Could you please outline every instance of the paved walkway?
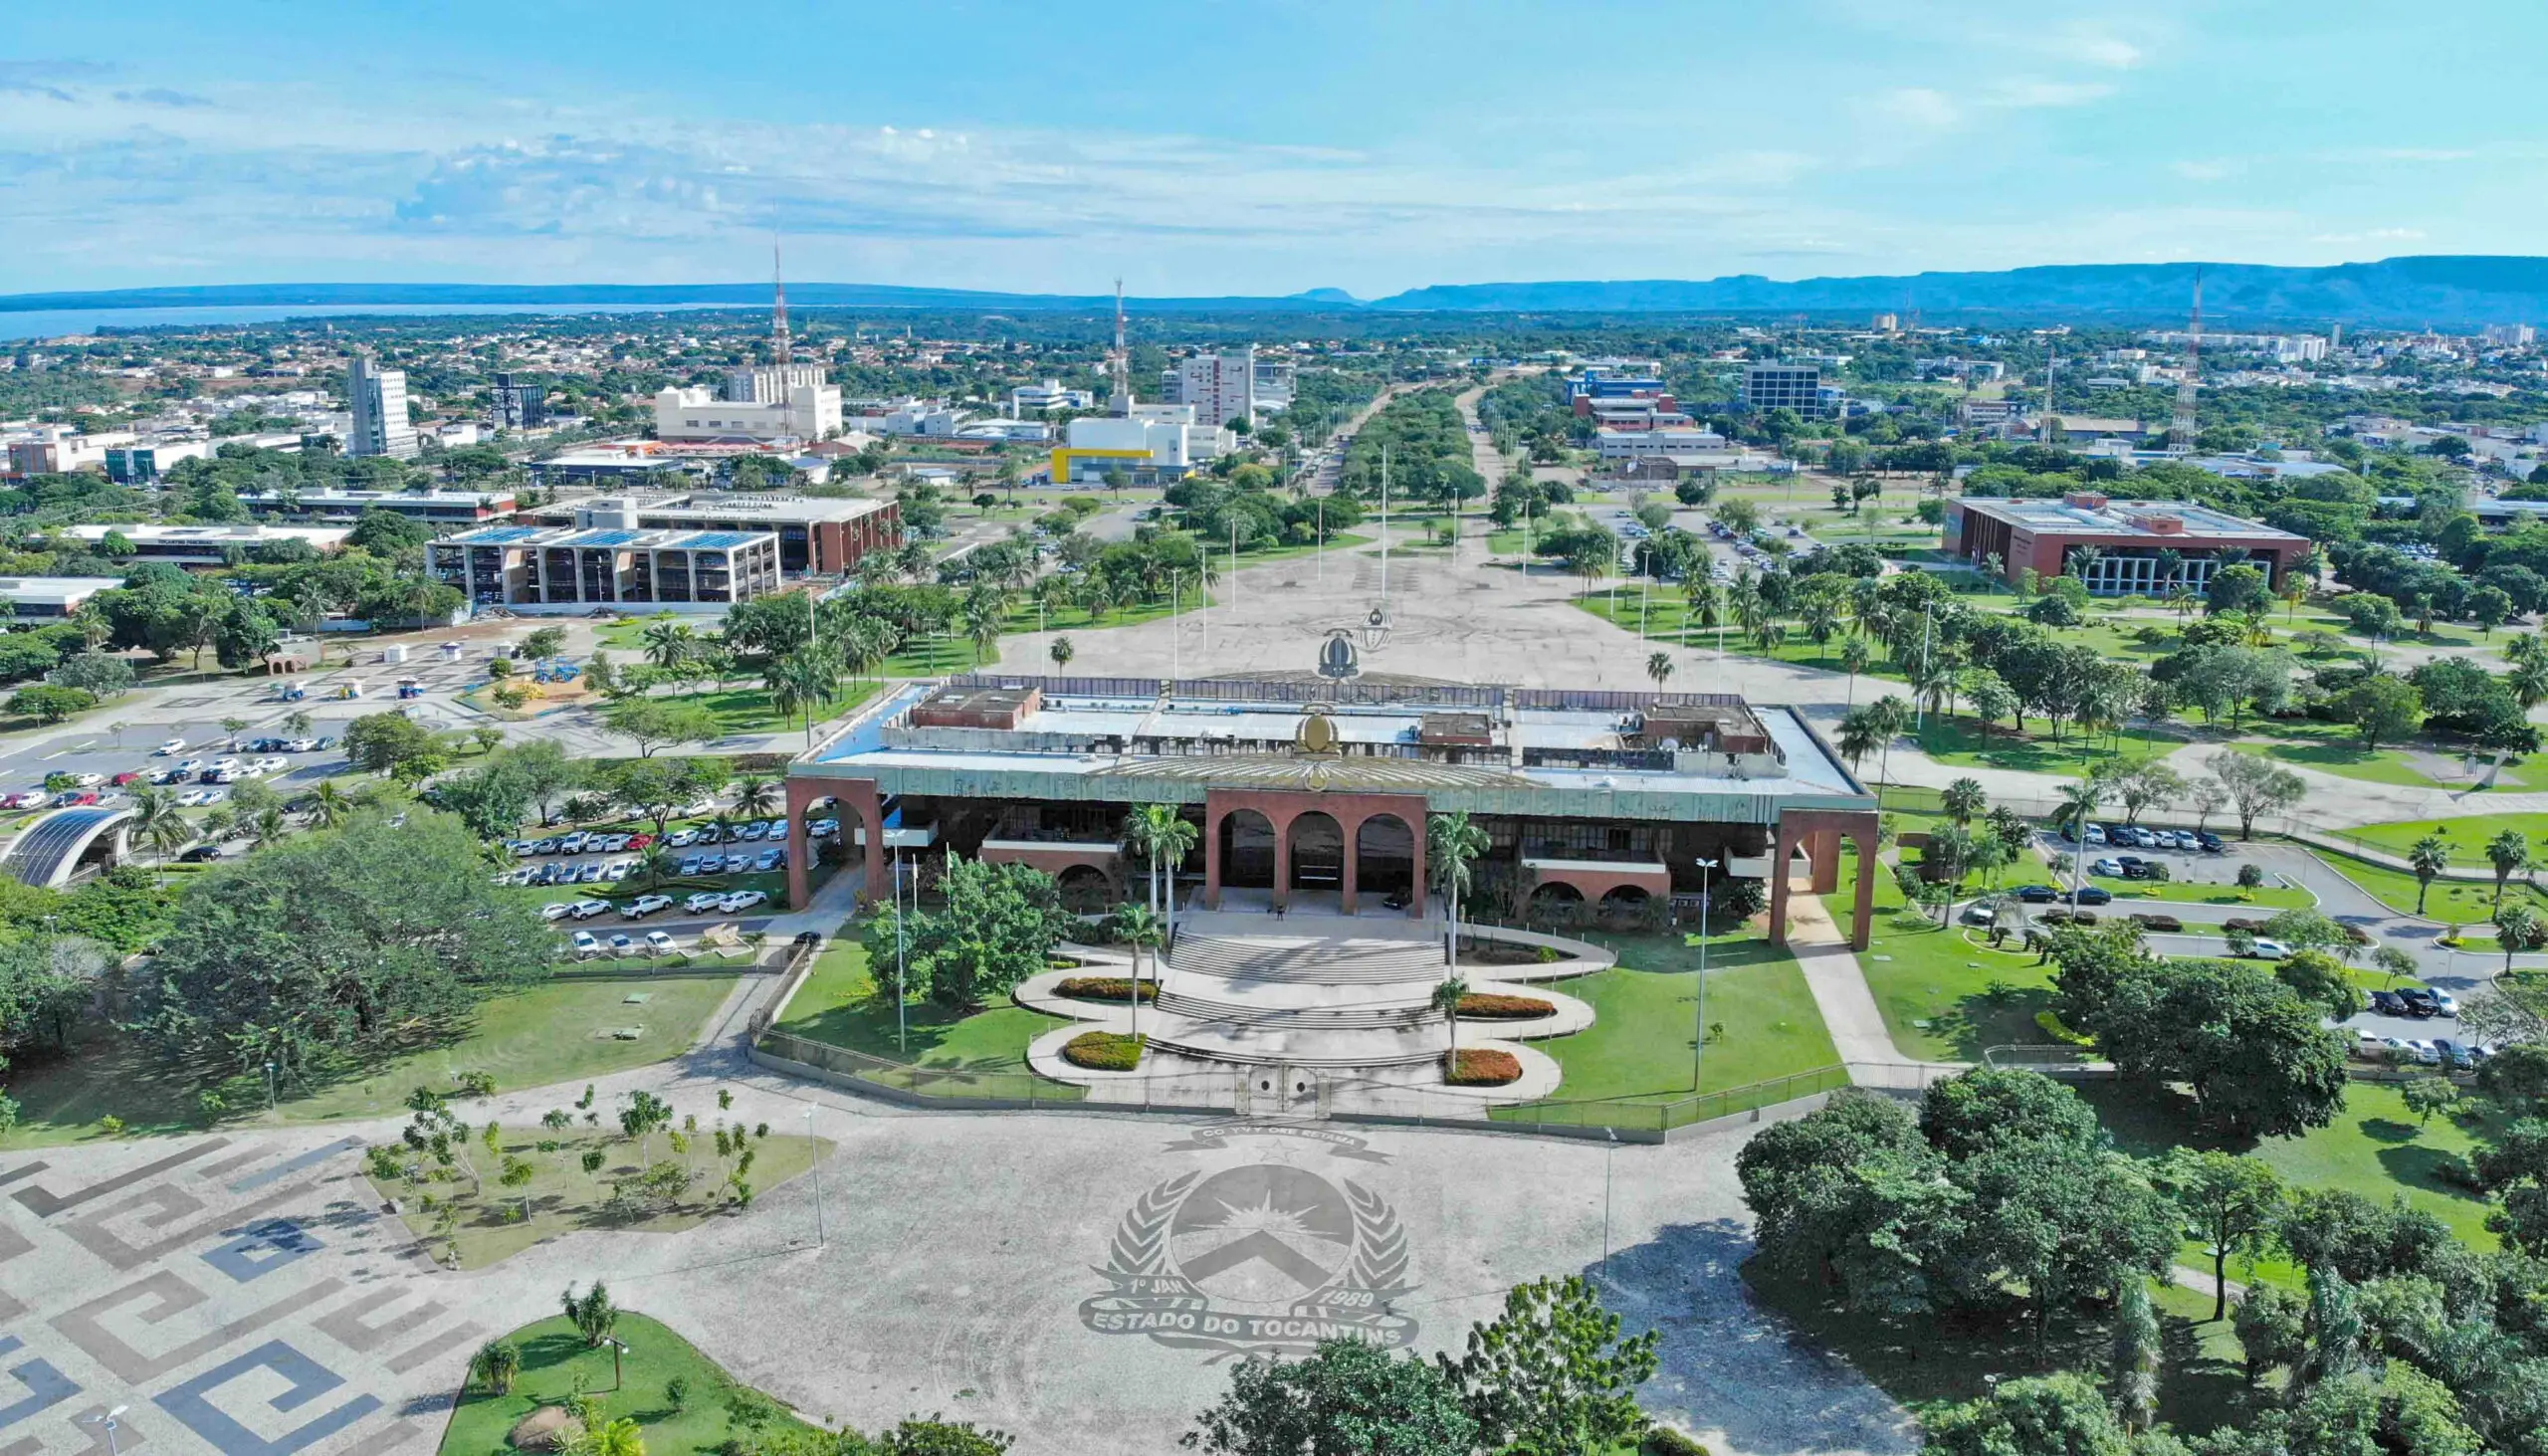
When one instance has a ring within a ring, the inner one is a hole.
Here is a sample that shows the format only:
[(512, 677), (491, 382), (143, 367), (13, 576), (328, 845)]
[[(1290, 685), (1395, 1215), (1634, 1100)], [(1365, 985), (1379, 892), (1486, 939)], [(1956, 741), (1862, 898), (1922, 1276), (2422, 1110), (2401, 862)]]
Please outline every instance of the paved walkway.
[(1837, 1052), (1858, 1085), (1894, 1088), (1922, 1086), (1965, 1069), (1966, 1063), (1926, 1062), (1906, 1056), (1895, 1046), (1853, 951), (1817, 896), (1799, 893), (1789, 897), (1790, 944)]

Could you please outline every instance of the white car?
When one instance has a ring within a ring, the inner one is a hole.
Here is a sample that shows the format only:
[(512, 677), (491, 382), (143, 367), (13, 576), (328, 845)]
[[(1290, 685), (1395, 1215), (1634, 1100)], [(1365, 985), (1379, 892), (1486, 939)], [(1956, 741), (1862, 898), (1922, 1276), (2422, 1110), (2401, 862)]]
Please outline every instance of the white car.
[(266, 773), (287, 773), (291, 767), (290, 761), (282, 756), (270, 755), (255, 760), (254, 766)]
[(202, 758), (186, 758), (175, 765), (176, 771), (190, 775), (199, 773), (209, 766)]
[(165, 741), (154, 750), (156, 755), (167, 756), (174, 755), (182, 752), (186, 745), (186, 740), (181, 737), (175, 737)]
[(698, 832), (689, 828), (670, 833), (663, 842), (669, 848), (685, 848), (697, 842)]
[(700, 892), (690, 896), (682, 903), (686, 913), (698, 914), (722, 908), (724, 901), (729, 897), (719, 892)]
[(636, 862), (632, 860), (619, 860), (611, 863), (604, 868), (601, 877), (603, 881), (615, 884), (625, 880), (636, 869)]
[(574, 912), (575, 906), (570, 903), (549, 903), (541, 908), (541, 916), (544, 921), (553, 922), (565, 919)]
[(90, 772), (73, 775), (73, 781), (77, 787), (85, 789), (98, 787), (106, 782), (105, 776), (99, 773)]
[(317, 748), (317, 739), (309, 737), (296, 737), (285, 742), (284, 747), (287, 752), (301, 753), (313, 751)]
[(588, 836), (583, 831), (576, 831), (561, 838), (558, 845), (558, 853), (572, 855), (583, 851)]
[(767, 897), (763, 892), (752, 890), (736, 891), (724, 897), (719, 906), (720, 912), (730, 914), (766, 904)]
[(642, 919), (656, 912), (669, 907), (675, 903), (670, 896), (654, 894), (640, 897), (623, 910), (623, 917), (630, 919)]
[(570, 936), (570, 947), (577, 958), (586, 958), (599, 953), (600, 945), (597, 939), (590, 932), (576, 931)]
[(664, 932), (649, 932), (645, 937), (645, 947), (649, 955), (666, 955), (676, 953), (677, 948), (673, 937)]
[(2431, 991), (2438, 1016), (2456, 1018), (2458, 1014), (2458, 1007), (2455, 999), (2448, 993), (2436, 988)]
[(636, 943), (626, 933), (614, 934), (608, 942), (611, 953), (616, 957), (626, 957), (635, 953)]
[(2252, 954), (2256, 957), (2271, 960), (2286, 958), (2290, 952), (2288, 946), (2274, 939), (2260, 937), (2255, 939)]
[(608, 902), (596, 899), (588, 899), (573, 903), (568, 909), (575, 919), (582, 920), (587, 919), (610, 912), (613, 908)]

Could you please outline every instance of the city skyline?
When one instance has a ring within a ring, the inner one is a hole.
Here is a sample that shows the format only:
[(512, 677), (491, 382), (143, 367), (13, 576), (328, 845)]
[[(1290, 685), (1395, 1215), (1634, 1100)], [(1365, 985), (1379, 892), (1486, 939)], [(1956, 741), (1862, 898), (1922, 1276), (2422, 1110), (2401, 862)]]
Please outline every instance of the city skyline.
[(0, 202), (20, 224), (0, 292), (282, 281), (677, 282), (753, 277), (784, 235), (794, 276), (881, 284), (1083, 293), (1092, 262), (1147, 295), (1277, 295), (1334, 286), (1367, 298), (1431, 284), (1570, 278), (1779, 278), (2202, 258), (2306, 266), (2411, 254), (2527, 253), (2546, 216), (2516, 88), (2466, 84), (2470, 58), (2524, 52), (2548, 20), (2506, 3), (2468, 3), (2402, 33), (2373, 5), (2252, 5), (2227, 18), (2175, 3), (2006, 11), (1824, 0), (1800, 11), (1702, 13), (1651, 5), (1472, 7), (1457, 23), (1403, 8), (1227, 12), (1136, 4), (1090, 20), (1007, 5), (886, 11), (809, 5), (761, 12), (770, 44), (676, 45), (686, 13), (654, 5), (533, 15), (465, 3), (434, 14), (204, 15), (150, 0), (107, 38), (78, 13), (13, 15), (0, 74)]

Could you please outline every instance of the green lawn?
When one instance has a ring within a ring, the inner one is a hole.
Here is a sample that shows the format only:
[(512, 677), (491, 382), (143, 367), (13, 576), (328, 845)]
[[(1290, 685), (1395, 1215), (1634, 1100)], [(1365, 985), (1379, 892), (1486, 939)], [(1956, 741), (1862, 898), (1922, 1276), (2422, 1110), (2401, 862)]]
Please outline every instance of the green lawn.
[[(1856, 957), (1897, 1049), (1909, 1059), (1979, 1061), (1985, 1047), (2006, 1044), (2041, 1044), (2051, 1039), (2034, 1017), (2049, 1007), (2052, 966), (2038, 963), (2033, 952), (1994, 950), (1978, 932), (1942, 927), (1906, 905), (1888, 867), (1879, 866), (1869, 949)], [(1822, 898), (1826, 912), (1841, 926), (1853, 912), (1857, 857), (1844, 848), (1838, 892)]]
[[(2448, 777), (2437, 778), (2417, 767), (2408, 749), (2396, 747), (2367, 750), (2360, 746), (2357, 736), (2348, 732), (2343, 739), (2321, 738), (2315, 741), (2235, 742), (2229, 745), (2239, 753), (2307, 767), (2356, 780), (2413, 787), (2475, 790), (2483, 780), (2484, 767), (2481, 763), (2477, 778)], [(2524, 791), (2534, 787), (2527, 765), (2509, 762), (2495, 780), (2494, 791)], [(2446, 749), (2436, 750), (2455, 765), (2458, 755)]]
[[(2421, 1128), (2393, 1084), (2353, 1082), (2344, 1109), (2330, 1126), (2292, 1138), (2265, 1139), (2245, 1150), (2267, 1162), (2295, 1187), (2345, 1187), (2385, 1204), (2396, 1194), (2445, 1220), (2460, 1238), (2479, 1250), (2494, 1247), (2498, 1238), (2483, 1227), (2488, 1200), (2439, 1180), (2433, 1170), (2447, 1154), (2468, 1154), (2479, 1143), (2470, 1131), (2440, 1115)], [(2118, 1082), (2084, 1082), (2075, 1086), (2095, 1107), (2120, 1147), (2140, 1155), (2158, 1155), (2179, 1144), (2208, 1145), (2194, 1131), (2188, 1100), (2172, 1092), (2153, 1093)]]
[[(2419, 885), (2413, 874), (2326, 851), (2313, 851), (2321, 861), (2401, 915), (2417, 915)], [(2446, 924), (2481, 926), (2491, 918), (2494, 906), (2494, 890), (2491, 880), (2482, 882), (2436, 880), (2425, 898), (2424, 917)], [(2516, 901), (2526, 896), (2532, 908), (2548, 913), (2548, 895), (2515, 878), (2508, 885), (2505, 898)]]
[[(285, 1080), (274, 1120), (288, 1124), (396, 1115), (418, 1085), (448, 1090), (456, 1073), (487, 1073), (502, 1091), (591, 1079), (659, 1061), (686, 1051), (738, 978), (732, 966), (709, 965), (647, 974), (609, 970), (561, 970), (544, 984), (492, 998), (450, 1039), (367, 1064), (348, 1065), (335, 1078), (313, 1086)], [(69, 1059), (13, 1067), (6, 1092), (21, 1103), (22, 1121), (0, 1146), (48, 1145), (104, 1138), (98, 1121), (108, 1114), (122, 1119), (129, 1134), (196, 1132), (208, 1123), (195, 1098), (208, 1083), (202, 1068), (161, 1063), (130, 1039), (100, 1027), (81, 1040)], [(236, 1108), (249, 1127), (264, 1123), (264, 1114)], [(634, 1040), (618, 1040), (609, 1032), (636, 1027)]]
[(1918, 731), (1914, 740), (1933, 760), (1950, 767), (1990, 767), (2074, 775), (2085, 764), (2118, 757), (2128, 759), (2172, 752), (2184, 745), (2184, 737), (2137, 728), (2087, 738), (2071, 728), (2059, 743), (2032, 729), (2023, 735), (1997, 727), (1983, 727), (1971, 719), (1932, 715)]
[[(887, 658), (883, 670), (887, 677), (930, 677), (973, 670), (1002, 661), (1001, 645), (993, 642), (987, 655), (977, 654), (969, 638), (952, 634), (919, 639)], [(1057, 634), (1080, 633), (1132, 626), (1208, 607), (1212, 602), (1208, 594), (1198, 596), (1188, 592), (1178, 594), (1176, 600), (1137, 601), (1124, 604), (1100, 619), (1078, 606), (1068, 606), (1043, 614), (1043, 628)], [(1038, 632), (1039, 614), (1030, 599), (1007, 613), (1001, 624), (1004, 637)], [(1038, 662), (1011, 665), (1017, 671), (1042, 671), (1049, 664)], [(1257, 557), (1241, 556), (1244, 565), (1273, 553), (1262, 553)]]
[[(1586, 1032), (1531, 1043), (1559, 1061), (1565, 1074), (1556, 1100), (1667, 1101), (1690, 1096), (1699, 950), (1675, 935), (1589, 937), (1618, 952), (1620, 963), (1607, 971), (1555, 983), (1553, 988), (1589, 1002), (1597, 1018)], [(1723, 1028), (1700, 1052), (1699, 1091), (1740, 1087), (1834, 1064), (1838, 1057), (1793, 955), (1748, 930), (1708, 936), (1707, 1022)]]
[[(723, 1369), (665, 1325), (643, 1315), (622, 1312), (612, 1336), (626, 1346), (615, 1366), (611, 1348), (590, 1349), (568, 1320), (554, 1316), (505, 1336), (522, 1351), (522, 1367), (509, 1395), (492, 1396), (473, 1378), (450, 1419), (437, 1456), (514, 1456), (505, 1438), (514, 1425), (540, 1405), (560, 1402), (579, 1387), (600, 1397), (605, 1417), (638, 1420), (647, 1450), (673, 1456), (712, 1449), (740, 1430), (729, 1421), (726, 1394), (734, 1383)], [(685, 1407), (676, 1411), (667, 1397), (667, 1384), (678, 1376), (689, 1386)], [(769, 1429), (805, 1431), (813, 1428), (781, 1413)]]
[(2444, 839), (2454, 864), (2485, 865), (2483, 846), (2496, 835), (2510, 829), (2529, 839), (2534, 857), (2548, 849), (2548, 814), (2532, 813), (2470, 816), (2394, 822), (2356, 827), (2342, 832), (2369, 845), (2402, 856), (2419, 840), (2430, 834)]
[(882, 967), (888, 987), (880, 991), (863, 946), (853, 937), (836, 938), (822, 953), (775, 1030), (874, 1056), (930, 1066), (976, 1071), (1023, 1071), (1026, 1046), (1038, 1035), (1071, 1022), (1006, 1002), (960, 1016), (915, 995), (905, 1002), (900, 1030), (890, 984), (894, 971), (890, 963)]

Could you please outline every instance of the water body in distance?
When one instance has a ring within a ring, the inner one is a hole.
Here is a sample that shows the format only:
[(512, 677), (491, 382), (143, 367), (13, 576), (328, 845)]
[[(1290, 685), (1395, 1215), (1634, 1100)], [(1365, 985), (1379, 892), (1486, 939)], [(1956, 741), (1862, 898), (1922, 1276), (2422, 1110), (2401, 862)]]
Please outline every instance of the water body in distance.
[(546, 305), (466, 304), (462, 305), (250, 306), (138, 309), (101, 309), (0, 312), (0, 339), (43, 338), (94, 333), (98, 329), (222, 326), (337, 316), (555, 315), (606, 313), (662, 313), (703, 309), (737, 309), (732, 304)]

